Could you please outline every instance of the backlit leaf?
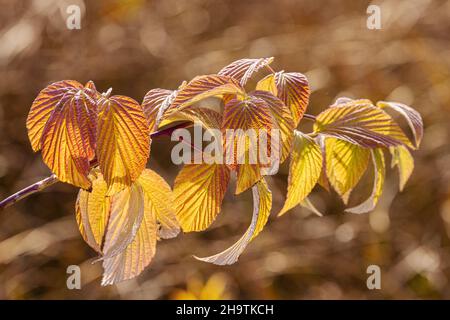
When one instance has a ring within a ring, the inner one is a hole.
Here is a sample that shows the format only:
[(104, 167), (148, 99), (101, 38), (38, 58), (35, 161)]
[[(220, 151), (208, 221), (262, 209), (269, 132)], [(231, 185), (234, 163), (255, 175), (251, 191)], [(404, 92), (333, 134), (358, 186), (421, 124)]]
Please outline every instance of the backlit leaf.
[(264, 179), (261, 179), (257, 184), (252, 187), (253, 203), (253, 214), (251, 224), (245, 233), (237, 242), (227, 249), (215, 255), (203, 258), (195, 257), (197, 259), (202, 261), (219, 265), (227, 265), (234, 264), (250, 242), (252, 240), (261, 232), (268, 220), (272, 204), (272, 195)]
[(241, 85), (234, 79), (228, 76), (214, 75), (203, 75), (195, 78), (182, 88), (179, 91), (173, 103), (167, 111), (168, 115), (192, 105), (204, 99), (211, 97), (221, 97), (224, 95), (236, 95), (245, 96), (245, 92)]
[(374, 209), (378, 200), (382, 193), (385, 177), (385, 163), (383, 151), (380, 149), (370, 149), (375, 174), (374, 175), (374, 184), (372, 193), (368, 199), (359, 205), (345, 210), (348, 212), (356, 214), (360, 214), (368, 212)]
[(275, 58), (271, 57), (270, 58), (248, 59), (241, 59), (233, 62), (222, 69), (217, 74), (222, 75), (229, 76), (239, 81), (243, 87), (251, 77), (255, 73), (262, 68), (269, 65)]
[(90, 169), (90, 161), (95, 157), (96, 123), (97, 102), (94, 93), (90, 88), (86, 88), (77, 82), (68, 80), (54, 83), (42, 90), (34, 101), (27, 119), (28, 134), (34, 151), (42, 150), (43, 160), (60, 181), (67, 182), (86, 189), (90, 187), (90, 182), (87, 177)]
[(389, 102), (381, 101), (377, 103), (377, 107), (384, 108), (390, 108), (401, 114), (406, 120), (413, 134), (414, 138), (414, 145), (417, 149), (421, 142), (423, 135), (423, 121), (421, 116), (419, 112), (408, 106), (404, 104), (395, 102)]
[(255, 91), (249, 94), (265, 101), (269, 107), (272, 114), (277, 125), (280, 130), (280, 135), (282, 146), (281, 156), (280, 163), (283, 163), (289, 155), (291, 151), (292, 143), (294, 132), (295, 127), (291, 112), (289, 108), (282, 101), (272, 94), (266, 91)]
[(157, 130), (161, 121), (163, 117), (164, 112), (169, 108), (176, 96), (177, 91), (156, 88), (149, 91), (145, 96), (142, 103), (142, 107), (146, 116), (151, 133)]
[[(259, 147), (266, 147), (267, 153), (271, 152), (271, 131), (274, 127), (274, 120), (270, 108), (264, 100), (251, 95), (248, 99), (244, 100), (232, 99), (225, 105), (223, 117), (222, 132), (225, 139), (225, 152), (227, 156), (227, 163), (233, 168), (240, 164), (245, 164), (256, 165), (252, 172), (247, 173), (244, 169), (238, 176), (238, 181), (236, 191), (237, 195), (256, 183), (260, 179), (261, 175), (255, 173), (264, 159), (260, 159), (259, 154), (260, 152)], [(261, 139), (265, 135), (265, 142)], [(278, 147), (276, 143), (274, 145)]]
[(229, 170), (225, 165), (217, 164), (190, 164), (183, 167), (175, 179), (174, 190), (176, 214), (182, 228), (184, 232), (201, 231), (209, 227), (220, 211), (222, 202), (229, 182), (230, 176)]
[(346, 204), (350, 193), (359, 181), (364, 173), (366, 171), (369, 159), (370, 151), (359, 146), (345, 141), (333, 138), (325, 138), (326, 164), (326, 171), (328, 179), (335, 190), (343, 199)]
[(164, 179), (155, 172), (149, 169), (145, 169), (137, 181), (143, 188), (145, 200), (145, 210), (153, 212), (157, 221), (158, 221), (160, 225), (159, 236), (164, 239), (176, 237), (180, 230), (180, 226), (176, 216), (174, 205), (174, 197), (171, 188)]
[(391, 167), (397, 166), (399, 173), (399, 188), (401, 192), (404, 188), (404, 187), (412, 173), (414, 168), (414, 160), (411, 154), (407, 148), (403, 146), (393, 147), (389, 148), (392, 158)]
[(84, 239), (92, 248), (98, 252), (101, 252), (103, 244), (104, 236), (109, 217), (111, 206), (111, 202), (110, 198), (106, 196), (107, 189), (107, 185), (98, 169), (95, 169), (90, 175), (92, 183), (92, 187), (91, 191), (80, 189), (76, 203), (76, 215), (80, 231)]
[(279, 216), (306, 200), (307, 195), (312, 191), (320, 176), (322, 168), (322, 154), (319, 145), (311, 138), (296, 130), (294, 136), (294, 141), (289, 171), (287, 197), (283, 207), (280, 212)]
[(309, 101), (310, 91), (308, 80), (303, 74), (292, 72), (288, 73), (281, 71), (274, 74), (269, 75), (262, 79), (257, 85), (257, 90), (265, 90), (270, 92), (279, 98), (290, 108), (294, 122), (295, 127), (297, 126), (306, 110)]
[(314, 127), (314, 132), (343, 139), (366, 148), (385, 147), (393, 146), (403, 144), (412, 147), (410, 142), (398, 125), (390, 116), (381, 109), (374, 106), (367, 100), (351, 100), (353, 101), (332, 106), (327, 109), (318, 115)]
[(97, 153), (100, 169), (109, 187), (108, 194), (111, 195), (131, 185), (139, 176), (144, 169), (149, 155), (149, 148), (150, 144), (149, 131), (147, 120), (141, 107), (136, 101), (130, 98), (122, 96), (114, 96), (108, 99), (102, 99), (99, 106)]
[(136, 183), (111, 196), (111, 203), (110, 214), (106, 232), (104, 244), (102, 250), (104, 258), (109, 258), (121, 253), (134, 239), (141, 224), (144, 214), (144, 192), (142, 186)]

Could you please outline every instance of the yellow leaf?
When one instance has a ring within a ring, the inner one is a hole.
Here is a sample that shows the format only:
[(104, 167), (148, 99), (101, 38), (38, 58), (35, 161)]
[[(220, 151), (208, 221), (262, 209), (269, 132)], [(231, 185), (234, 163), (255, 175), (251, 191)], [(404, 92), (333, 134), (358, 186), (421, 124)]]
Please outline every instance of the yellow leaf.
[(331, 184), (336, 191), (343, 199), (346, 204), (349, 194), (359, 181), (367, 168), (370, 152), (369, 150), (363, 148), (345, 141), (333, 138), (326, 138), (325, 141), (326, 163), (326, 170), (327, 176)]
[(76, 215), (80, 231), (84, 239), (92, 248), (98, 252), (101, 252), (106, 228), (109, 217), (111, 205), (110, 204), (110, 198), (106, 196), (107, 185), (98, 169), (96, 169), (91, 172), (90, 177), (92, 184), (92, 190), (88, 191), (81, 189), (79, 191), (76, 203)]
[(136, 180), (144, 169), (149, 155), (150, 140), (149, 135), (149, 129), (145, 115), (141, 107), (137, 102), (130, 98), (122, 96), (114, 96), (108, 99), (102, 99), (99, 106), (99, 110), (97, 146), (97, 155), (100, 168), (105, 180), (108, 184), (108, 195), (112, 195), (129, 186)]
[(146, 212), (151, 211), (156, 215), (156, 219), (160, 225), (159, 236), (165, 239), (174, 237), (178, 235), (180, 228), (176, 215), (174, 207), (174, 199), (172, 191), (170, 187), (164, 179), (155, 172), (149, 169), (145, 169), (142, 173), (137, 182), (142, 186), (146, 202)]
[(146, 207), (141, 223), (132, 242), (120, 253), (109, 258), (105, 258), (103, 261), (103, 265), (104, 271), (102, 281), (102, 285), (106, 286), (138, 276), (150, 263), (154, 256), (156, 251), (156, 243), (157, 239), (156, 235), (157, 231), (156, 221), (154, 212)]
[(412, 147), (411, 143), (396, 122), (386, 113), (381, 109), (373, 106), (369, 100), (347, 100), (333, 105), (318, 115), (314, 127), (314, 132), (346, 140), (351, 143), (357, 144), (365, 148), (386, 147), (403, 144), (407, 146)]
[(272, 94), (266, 91), (255, 91), (250, 94), (265, 101), (269, 107), (272, 114), (279, 130), (280, 130), (280, 136), (282, 145), (280, 163), (284, 162), (290, 154), (291, 150), (295, 126), (290, 109), (285, 105), (282, 101)]
[(273, 56), (269, 58), (247, 59), (241, 59), (233, 62), (222, 69), (217, 73), (220, 75), (230, 76), (240, 82), (241, 86), (245, 86), (248, 80), (257, 72), (262, 68), (269, 65), (274, 59)]
[(229, 265), (235, 263), (250, 242), (252, 240), (261, 232), (268, 220), (268, 219), (272, 205), (272, 195), (264, 179), (262, 179), (257, 184), (252, 187), (253, 203), (253, 214), (251, 224), (245, 233), (237, 242), (227, 249), (215, 255), (203, 258), (195, 257), (197, 259), (202, 261), (219, 265)]
[(277, 96), (277, 92), (278, 92), (275, 79), (275, 74), (269, 74), (258, 82), (256, 86), (256, 90), (267, 91), (271, 93), (275, 96)]
[(75, 81), (61, 81), (52, 84), (41, 91), (33, 103), (27, 121), (28, 134), (34, 151), (42, 150), (42, 157), (47, 166), (55, 173), (59, 180), (87, 189), (91, 186), (88, 177), (90, 166), (90, 162), (95, 156), (96, 106), (96, 96), (91, 88), (86, 88)]
[(143, 188), (140, 184), (136, 183), (111, 196), (111, 208), (104, 242), (102, 250), (104, 258), (108, 258), (113, 257), (123, 252), (128, 245), (133, 241), (144, 217), (144, 211), (145, 201)]
[(374, 184), (372, 193), (368, 199), (359, 205), (345, 210), (348, 212), (356, 214), (360, 214), (368, 212), (374, 209), (382, 192), (384, 183), (385, 175), (385, 164), (383, 150), (379, 149), (370, 149), (375, 174), (374, 175)]
[(215, 164), (192, 164), (184, 166), (175, 179), (174, 190), (176, 214), (182, 228), (184, 232), (201, 231), (209, 227), (220, 211), (222, 202), (229, 182), (230, 174), (229, 170), (225, 165)]
[(412, 173), (414, 168), (414, 160), (411, 154), (407, 148), (403, 146), (393, 147), (389, 148), (392, 158), (391, 167), (397, 166), (399, 173), (399, 188), (401, 192), (404, 188), (404, 187)]
[(279, 214), (279, 216), (306, 200), (307, 195), (312, 191), (320, 176), (322, 168), (322, 154), (319, 145), (311, 138), (299, 131), (295, 131), (294, 136), (294, 143), (291, 158), (288, 181), (288, 188), (287, 197), (284, 205)]

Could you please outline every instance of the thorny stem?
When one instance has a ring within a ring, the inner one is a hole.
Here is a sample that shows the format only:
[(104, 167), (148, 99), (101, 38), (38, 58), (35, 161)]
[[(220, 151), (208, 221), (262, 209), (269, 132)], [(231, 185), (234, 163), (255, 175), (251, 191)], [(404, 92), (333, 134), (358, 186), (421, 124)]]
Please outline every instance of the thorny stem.
[[(59, 181), (54, 173), (48, 177), (44, 179), (30, 185), (8, 197), (1, 201), (0, 202), (0, 211), (37, 192), (39, 192), (50, 186), (55, 184)], [(184, 122), (179, 124), (159, 131), (154, 132), (149, 136), (152, 138), (163, 136), (170, 136), (176, 129), (189, 127), (191, 124), (188, 122)], [(95, 166), (96, 164), (91, 165)]]

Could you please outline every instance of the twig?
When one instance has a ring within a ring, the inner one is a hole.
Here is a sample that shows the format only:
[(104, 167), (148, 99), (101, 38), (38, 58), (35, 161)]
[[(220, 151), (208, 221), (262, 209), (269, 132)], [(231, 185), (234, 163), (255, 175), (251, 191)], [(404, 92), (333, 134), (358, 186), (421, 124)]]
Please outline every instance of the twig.
[(316, 121), (316, 117), (314, 115), (308, 114), (303, 114), (303, 118), (308, 120), (315, 121)]
[(23, 189), (8, 197), (0, 202), (0, 211), (14, 204), (24, 198), (30, 195), (40, 191), (58, 182), (59, 181), (54, 173), (52, 175), (29, 186)]
[[(59, 182), (59, 181), (54, 173), (48, 177), (44, 179), (30, 185), (8, 197), (1, 201), (0, 202), (0, 211), (37, 192), (39, 192), (50, 186)], [(153, 132), (150, 136), (152, 139), (157, 137), (164, 136), (169, 136), (177, 129), (189, 127), (192, 124), (188, 122), (184, 122), (179, 124), (159, 131)], [(92, 166), (97, 165), (94, 162)]]

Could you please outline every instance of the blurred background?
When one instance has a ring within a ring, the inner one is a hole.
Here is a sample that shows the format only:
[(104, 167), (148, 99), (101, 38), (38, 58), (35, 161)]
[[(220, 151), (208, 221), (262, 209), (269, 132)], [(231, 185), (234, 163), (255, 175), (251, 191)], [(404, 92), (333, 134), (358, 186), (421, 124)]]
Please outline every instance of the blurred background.
[[(396, 101), (411, 105), (422, 113), (425, 125), (425, 135), (420, 150), (413, 153), (417, 166), (404, 191), (398, 193), (398, 173), (390, 169), (382, 198), (373, 213), (360, 216), (342, 213), (344, 208), (337, 195), (317, 187), (310, 200), (326, 215), (322, 218), (298, 207), (277, 220), (273, 215), (264, 231), (250, 244), (235, 266), (220, 267), (196, 261), (191, 255), (205, 256), (218, 252), (232, 244), (244, 232), (251, 220), (252, 205), (250, 192), (235, 198), (229, 187), (220, 216), (206, 233), (181, 235), (175, 239), (159, 242), (154, 262), (136, 279), (108, 287), (100, 287), (101, 265), (92, 263), (96, 256), (79, 235), (74, 214), (76, 188), (60, 183), (28, 198), (0, 213), (0, 299), (151, 299), (174, 298), (293, 299), (398, 299), (407, 298), (450, 299), (450, 146), (447, 141), (450, 130), (450, 2), (421, 0), (403, 1), (301, 1), (291, 0), (237, 1), (214, 0), (112, 1), (0, 0), (0, 181), (0, 199), (51, 174), (39, 155), (32, 152), (25, 127), (27, 113), (38, 92), (51, 82), (66, 79), (95, 82), (100, 92), (112, 87), (115, 94), (125, 94), (141, 102), (147, 90), (157, 87), (175, 89), (183, 81), (200, 74), (214, 73), (235, 59), (275, 56), (273, 69), (303, 72), (310, 80), (312, 92), (308, 113), (317, 114), (340, 96)], [(179, 168), (170, 163), (170, 139), (163, 138), (153, 142), (149, 166), (165, 177), (172, 186)], [(273, 214), (281, 208), (286, 190), (287, 171), (285, 165), (277, 176), (269, 179), (274, 198)], [(67, 290), (66, 267), (75, 264), (81, 266), (82, 290)], [(377, 264), (382, 270), (381, 290), (367, 290), (367, 266)], [(381, 30), (366, 29), (367, 8), (371, 3), (381, 7)], [(67, 6), (80, 5), (82, 17), (80, 30), (67, 30)], [(369, 173), (361, 184), (361, 196), (372, 182)], [(307, 131), (309, 127), (303, 121), (299, 128)]]

